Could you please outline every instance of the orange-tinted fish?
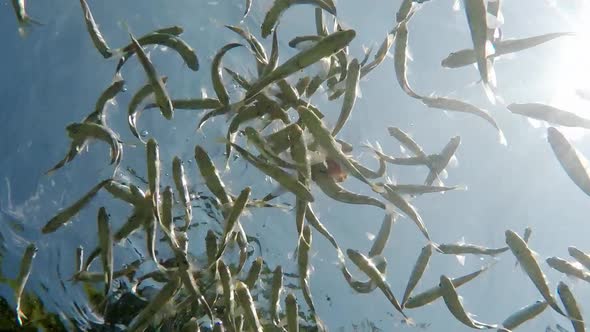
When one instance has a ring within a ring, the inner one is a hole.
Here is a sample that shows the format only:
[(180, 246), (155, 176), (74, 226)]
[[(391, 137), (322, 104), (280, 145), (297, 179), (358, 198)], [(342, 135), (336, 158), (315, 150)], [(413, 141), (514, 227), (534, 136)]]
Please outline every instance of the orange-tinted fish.
[(348, 175), (347, 173), (341, 166), (337, 161), (327, 158), (329, 159), (326, 159), (327, 168), (327, 172), (329, 176), (333, 178), (336, 182), (342, 182), (346, 179)]

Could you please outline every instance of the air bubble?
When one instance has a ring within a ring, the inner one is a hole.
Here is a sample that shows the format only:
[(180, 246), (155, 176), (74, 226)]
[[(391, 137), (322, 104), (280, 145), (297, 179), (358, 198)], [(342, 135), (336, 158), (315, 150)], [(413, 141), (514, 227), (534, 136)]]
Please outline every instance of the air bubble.
[(146, 130), (142, 130), (140, 134), (142, 137), (145, 137), (150, 133)]

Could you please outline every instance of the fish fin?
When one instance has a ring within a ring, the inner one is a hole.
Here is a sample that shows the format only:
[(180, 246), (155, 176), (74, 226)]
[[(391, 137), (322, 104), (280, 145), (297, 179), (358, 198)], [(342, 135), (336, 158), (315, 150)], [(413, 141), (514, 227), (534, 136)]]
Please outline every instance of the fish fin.
[(465, 264), (466, 256), (464, 255), (457, 255), (455, 256), (458, 261), (460, 265), (464, 266)]
[(23, 326), (23, 319), (28, 320), (27, 316), (23, 313), (19, 305), (16, 309), (17, 313), (17, 319), (19, 326)]

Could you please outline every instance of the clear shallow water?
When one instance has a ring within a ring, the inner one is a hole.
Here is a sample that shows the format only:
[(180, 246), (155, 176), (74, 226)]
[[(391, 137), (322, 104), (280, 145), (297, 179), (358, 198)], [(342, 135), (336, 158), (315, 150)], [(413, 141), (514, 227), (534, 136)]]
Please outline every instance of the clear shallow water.
[[(464, 11), (453, 11), (451, 0), (440, 0), (425, 4), (410, 23), (410, 49), (412, 57), (408, 77), (416, 92), (457, 96), (491, 111), (506, 134), (508, 147), (500, 145), (492, 128), (478, 118), (430, 109), (403, 94), (396, 81), (391, 58), (361, 82), (362, 99), (357, 100), (354, 112), (339, 137), (355, 144), (355, 158), (363, 152), (358, 143), (379, 141), (387, 154), (400, 155), (397, 143), (387, 134), (386, 126), (396, 126), (412, 134), (428, 153), (437, 153), (454, 134), (462, 137), (457, 167), (448, 169), (446, 184), (468, 185), (468, 190), (422, 197), (414, 201), (434, 239), (439, 243), (464, 241), (491, 247), (503, 246), (506, 228), (521, 233), (527, 225), (534, 229), (530, 245), (543, 258), (550, 256), (566, 257), (569, 244), (589, 252), (587, 215), (588, 198), (574, 185), (560, 167), (545, 139), (546, 129), (532, 127), (526, 119), (512, 114), (500, 105), (490, 105), (479, 86), (468, 87), (480, 77), (473, 66), (448, 71), (439, 62), (451, 52), (471, 46)], [(2, 99), (0, 141), (0, 174), (6, 179), (0, 189), (3, 211), (0, 225), (5, 251), (1, 270), (9, 279), (17, 275), (19, 261), (27, 241), (34, 241), (40, 249), (27, 288), (40, 296), (48, 309), (82, 321), (100, 318), (78, 313), (73, 304), (88, 306), (81, 287), (66, 280), (72, 275), (75, 248), (82, 244), (88, 251), (96, 245), (96, 209), (106, 204), (116, 226), (127, 218), (128, 208), (102, 193), (69, 226), (43, 237), (39, 230), (58, 210), (76, 200), (100, 179), (109, 177), (113, 169), (106, 164), (107, 149), (98, 143), (53, 176), (41, 175), (67, 151), (65, 124), (80, 120), (93, 109), (96, 98), (112, 80), (117, 60), (103, 60), (93, 47), (85, 29), (79, 3), (59, 0), (52, 3), (29, 1), (29, 14), (47, 25), (34, 29), (26, 39), (19, 38), (10, 3), (1, 3), (0, 22), (5, 48), (0, 57)], [(161, 1), (123, 2), (90, 2), (95, 20), (112, 47), (128, 44), (125, 21), (136, 36), (164, 26), (179, 25), (186, 29), (182, 36), (197, 52), (202, 67), (197, 73), (188, 70), (177, 55), (154, 49), (149, 54), (160, 72), (169, 76), (168, 88), (177, 97), (199, 97), (205, 87), (207, 95), (214, 95), (209, 79), (210, 60), (219, 47), (240, 39), (222, 25), (239, 23), (243, 12), (243, 1), (178, 1), (173, 4)], [(506, 102), (541, 102), (568, 105), (567, 90), (588, 84), (571, 72), (588, 66), (579, 55), (586, 40), (562, 38), (495, 63), (500, 92)], [(321, 317), (331, 330), (353, 331), (351, 326), (367, 319), (384, 331), (415, 329), (399, 323), (401, 317), (380, 293), (356, 294), (347, 286), (338, 269), (336, 253), (327, 241), (314, 232), (311, 287)], [(215, 141), (224, 134), (225, 118), (219, 117), (198, 132), (194, 131), (201, 113), (178, 110), (173, 121), (165, 121), (158, 112), (144, 112), (138, 125), (160, 142), (164, 173), (170, 173), (171, 160), (176, 154), (184, 160), (193, 187), (200, 192), (204, 187), (192, 158), (195, 144), (203, 144), (221, 168), (223, 145)], [(484, 322), (499, 322), (519, 308), (541, 298), (524, 273), (514, 267), (514, 257), (505, 253), (491, 270), (460, 290), (466, 308)], [(588, 11), (582, 0), (552, 3), (543, 1), (504, 1), (504, 38), (515, 38), (551, 32), (576, 30), (583, 36), (587, 33), (579, 20)], [(366, 233), (377, 233), (384, 213), (379, 208), (348, 206), (331, 200), (314, 188), (314, 209), (342, 247), (367, 252), (371, 244)], [(292, 213), (273, 210), (254, 210), (241, 221), (248, 234), (259, 236), (266, 262), (272, 267), (281, 263), (285, 271), (296, 272), (296, 265), (289, 257), (296, 244)], [(337, 4), (341, 23), (358, 31), (349, 49), (351, 56), (362, 57), (362, 46), (379, 45), (390, 28), (400, 2), (339, 0)], [(389, 263), (387, 278), (396, 294), (402, 294), (410, 271), (425, 241), (408, 218), (397, 222), (384, 255)], [(124, 68), (127, 91), (117, 97), (117, 105), (109, 105), (109, 123), (125, 143), (138, 144), (127, 128), (124, 115), (131, 95), (144, 83), (145, 75), (134, 58)], [(279, 27), (281, 60), (295, 53), (286, 43), (294, 36), (315, 33), (312, 6), (301, 6), (286, 12)], [(238, 159), (222, 177), (235, 195), (246, 185), (253, 186), (253, 197), (261, 197), (274, 188), (257, 170)], [(416, 292), (434, 286), (441, 274), (458, 276), (488, 264), (470, 256), (462, 267), (454, 257), (435, 255)], [(431, 323), (430, 330), (468, 331), (449, 314), (441, 299), (431, 305), (407, 312), (418, 322)], [(590, 286), (572, 282), (544, 264), (543, 268), (554, 288), (561, 279), (571, 285), (583, 309), (589, 306)], [(254, 72), (252, 57), (243, 49), (235, 49), (224, 58), (224, 65), (242, 73)], [(116, 265), (136, 259), (144, 244), (140, 237), (115, 248)], [(144, 148), (126, 146), (122, 170), (128, 166), (145, 175)], [(388, 174), (400, 183), (421, 182), (428, 170), (389, 167)], [(519, 331), (539, 331), (549, 324), (570, 325), (566, 320), (547, 310), (537, 319), (521, 327)], [(270, 1), (255, 1), (250, 15), (243, 23), (256, 35)], [(337, 118), (341, 102), (329, 103), (320, 92), (311, 100), (319, 105), (332, 125)], [(584, 154), (590, 151), (587, 138), (577, 134), (575, 144)], [(194, 240), (190, 252), (202, 257), (204, 241)], [(344, 183), (351, 191), (368, 192), (355, 179)], [(13, 305), (12, 291), (3, 284), (0, 293)], [(365, 150), (360, 159), (374, 168), (377, 163)], [(196, 213), (195, 221), (216, 223), (203, 213)], [(14, 231), (9, 223), (16, 219), (24, 228)], [(205, 235), (197, 231), (190, 236), (202, 240)], [(170, 176), (163, 176), (164, 186), (172, 183)], [(576, 101), (578, 110), (588, 106)], [(288, 194), (282, 200), (293, 201)]]

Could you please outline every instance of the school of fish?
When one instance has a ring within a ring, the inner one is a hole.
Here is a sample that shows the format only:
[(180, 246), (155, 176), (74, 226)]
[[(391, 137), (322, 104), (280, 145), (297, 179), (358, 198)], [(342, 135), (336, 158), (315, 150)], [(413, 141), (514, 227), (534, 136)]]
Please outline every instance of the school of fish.
[[(178, 331), (199, 331), (206, 323), (216, 331), (295, 331), (313, 329), (329, 331), (316, 310), (310, 286), (310, 254), (315, 234), (325, 237), (338, 253), (342, 275), (353, 290), (359, 293), (381, 292), (408, 325), (428, 327), (413, 320), (411, 311), (438, 300), (444, 302), (451, 317), (470, 328), (512, 331), (549, 309), (569, 319), (575, 332), (586, 331), (579, 300), (564, 281), (555, 290), (550, 287), (540, 260), (528, 243), (533, 228), (527, 228), (522, 237), (514, 230), (505, 230), (505, 247), (491, 248), (469, 243), (438, 243), (429, 234), (426, 221), (412, 202), (421, 195), (463, 189), (442, 184), (441, 178), (460, 145), (461, 137), (452, 137), (439, 153), (428, 154), (409, 134), (396, 127), (383, 128), (411, 155), (398, 157), (386, 154), (379, 146), (365, 145), (380, 163), (374, 171), (352, 157), (354, 145), (337, 137), (354, 110), (362, 78), (378, 68), (393, 47), (394, 74), (403, 92), (430, 108), (471, 114), (491, 124), (501, 144), (507, 144), (502, 131), (489, 111), (463, 100), (416, 91), (408, 79), (408, 42), (412, 37), (412, 19), (429, 0), (402, 0), (394, 25), (370, 62), (370, 48), (361, 59), (354, 57), (347, 46), (356, 38), (356, 31), (339, 25), (336, 4), (331, 0), (275, 0), (264, 17), (259, 36), (273, 39), (270, 54), (254, 34), (239, 26), (225, 26), (242, 38), (242, 43), (228, 43), (214, 55), (210, 71), (215, 98), (177, 99), (167, 87), (168, 78), (152, 63), (144, 47), (158, 44), (177, 52), (191, 71), (201, 70), (196, 51), (181, 37), (183, 30), (179, 25), (159, 29), (138, 37), (129, 32), (127, 45), (112, 49), (98, 28), (87, 0), (80, 0), (82, 17), (92, 43), (102, 57), (118, 59), (113, 82), (99, 96), (93, 111), (79, 122), (68, 124), (65, 131), (71, 142), (64, 158), (46, 172), (50, 175), (65, 167), (89, 145), (101, 140), (109, 146), (113, 177), (101, 180), (84, 195), (49, 220), (41, 230), (44, 235), (57, 232), (68, 223), (102, 190), (131, 207), (131, 215), (121, 227), (113, 230), (106, 206), (97, 211), (98, 246), (85, 258), (82, 246), (76, 252), (76, 272), (71, 281), (104, 285), (103, 300), (94, 307), (98, 315), (107, 312), (116, 279), (125, 278), (138, 293), (142, 282), (149, 279), (163, 285), (147, 304), (127, 325), (126, 331), (143, 331), (176, 314)], [(227, 168), (233, 152), (275, 182), (277, 188), (262, 198), (252, 198), (252, 188), (231, 188), (224, 183), (219, 170), (203, 146), (194, 147), (195, 164), (216, 208), (223, 218), (223, 232), (209, 230), (205, 239), (190, 238), (194, 215), (186, 163), (178, 157), (162, 161), (159, 144), (152, 136), (145, 140), (137, 126), (139, 114), (148, 109), (159, 109), (164, 120), (172, 120), (177, 109), (205, 111), (198, 121), (198, 129), (220, 114), (228, 117), (227, 135), (217, 141), (225, 146)], [(441, 275), (438, 285), (421, 285), (420, 281), (435, 255), (474, 255), (495, 257), (511, 253), (538, 291), (538, 300), (521, 308), (502, 321), (482, 322), (474, 319), (460, 299), (460, 287), (493, 267), (491, 263), (469, 274), (460, 276)], [(527, 49), (574, 33), (560, 32), (519, 39), (502, 39), (502, 0), (463, 0), (463, 6), (474, 48), (456, 51), (440, 62), (445, 69), (476, 64), (484, 91), (492, 102), (498, 101), (493, 59)], [(248, 248), (252, 240), (239, 221), (249, 208), (285, 208), (272, 200), (289, 193), (293, 197), (292, 213), (298, 237), (292, 240), (297, 268), (295, 280), (301, 295), (287, 289), (286, 278), (291, 277), (280, 264), (269, 270), (261, 256), (251, 260)], [(368, 254), (353, 248), (343, 249), (312, 208), (314, 184), (330, 199), (347, 204), (369, 205), (382, 210), (385, 218)], [(507, 104), (509, 112), (553, 124), (547, 131), (547, 140), (563, 170), (582, 191), (590, 196), (590, 173), (588, 161), (564, 135), (557, 126), (590, 128), (590, 119), (550, 105), (530, 102)], [(136, 90), (127, 109), (129, 130), (145, 148), (147, 178), (143, 184), (128, 183), (116, 177), (123, 158), (124, 143), (106, 121), (105, 105), (125, 89), (123, 66), (135, 54), (145, 75), (145, 85)], [(404, 293), (395, 295), (387, 280), (387, 262), (383, 255), (394, 222), (403, 214), (416, 226), (425, 243), (416, 260)], [(316, 35), (299, 36), (288, 43), (300, 51), (284, 61), (279, 61), (278, 26), (283, 13), (296, 5), (315, 6)], [(590, 282), (590, 255), (572, 246), (567, 249), (573, 261), (558, 257), (547, 257), (546, 265), (568, 276)], [(30, 243), (24, 252), (17, 278), (9, 282), (14, 290), (18, 324), (27, 325), (27, 313), (20, 305), (27, 281), (35, 269), (36, 244)], [(136, 232), (145, 234), (147, 259), (129, 263), (117, 271), (113, 258), (118, 244)], [(256, 64), (257, 78), (247, 79), (244, 74), (223, 66), (223, 56), (238, 47), (248, 48)], [(397, 184), (387, 176), (387, 165), (425, 166), (430, 170), (423, 184)], [(341, 111), (334, 126), (328, 125), (321, 110), (309, 100), (320, 87), (325, 87), (332, 102), (342, 101)], [(25, 1), (12, 0), (21, 36), (32, 24), (43, 25), (26, 14)], [(262, 308), (251, 292), (262, 283), (263, 267), (267, 270), (268, 308)], [(189, 254), (189, 244), (204, 240), (207, 264), (197, 266)], [(346, 190), (341, 184), (354, 177), (371, 189), (372, 196)], [(225, 71), (244, 92), (242, 99), (231, 101), (223, 75)], [(163, 162), (172, 164), (173, 186), (164, 186), (160, 176)], [(292, 79), (306, 68), (321, 63), (328, 68), (323, 73)], [(156, 267), (152, 272), (136, 277), (137, 267), (148, 262)], [(88, 271), (97, 257), (103, 273)], [(237, 249), (238, 262), (226, 259), (228, 251)], [(304, 302), (310, 313), (307, 320), (298, 307)], [(252, 0), (245, 2), (244, 18), (251, 13)], [(353, 266), (364, 275), (356, 277), (349, 269)], [(182, 215), (174, 216), (174, 207), (179, 205)]]

